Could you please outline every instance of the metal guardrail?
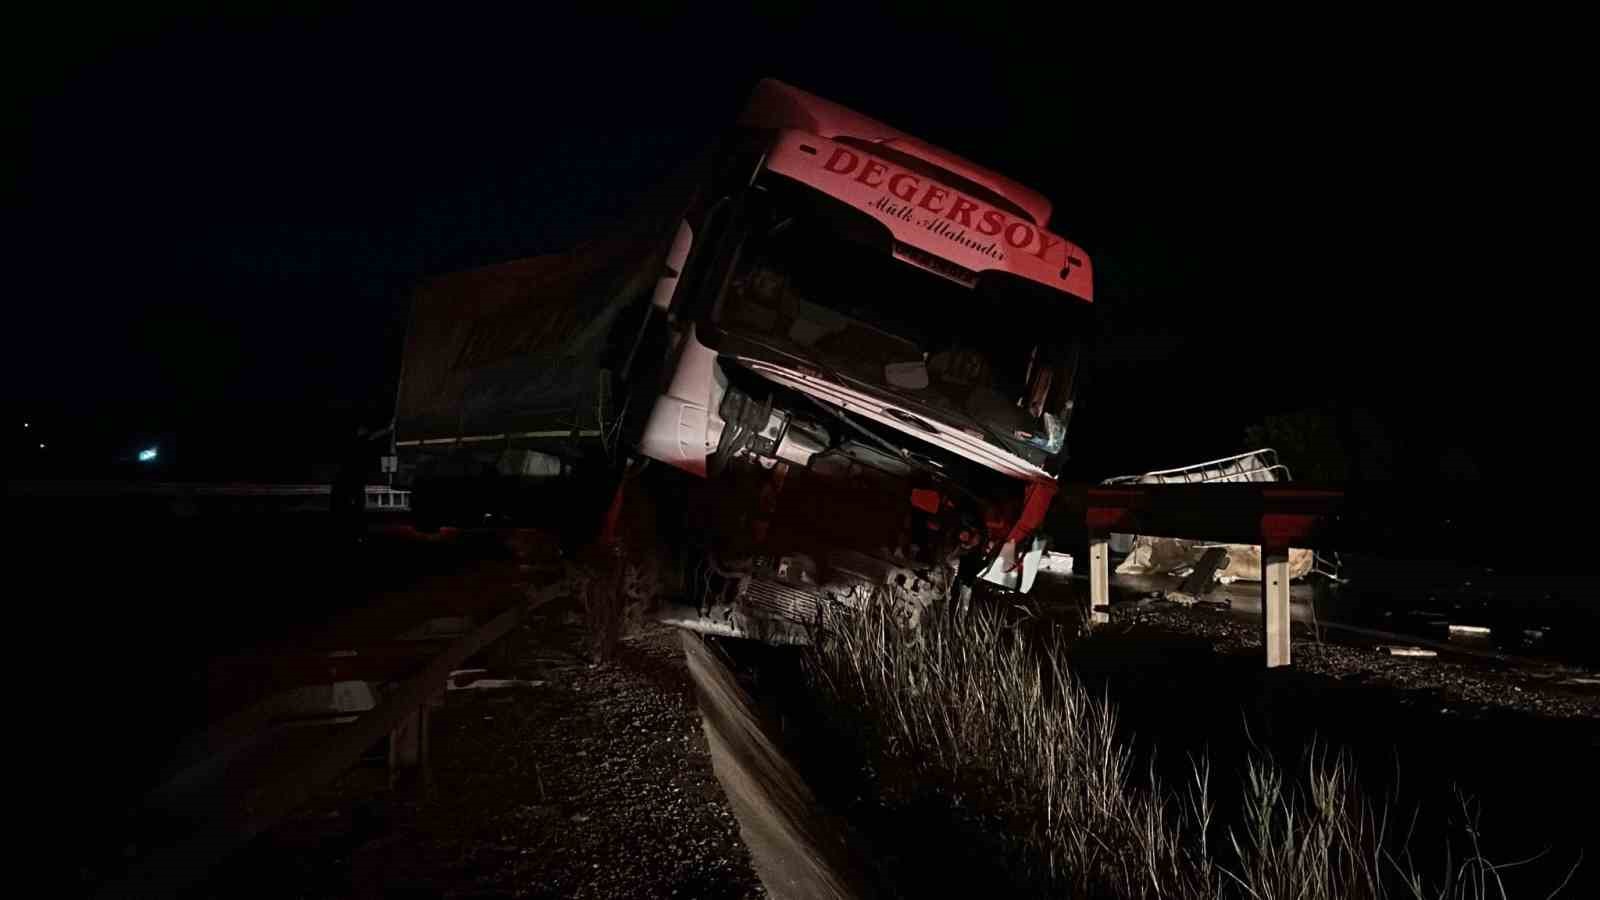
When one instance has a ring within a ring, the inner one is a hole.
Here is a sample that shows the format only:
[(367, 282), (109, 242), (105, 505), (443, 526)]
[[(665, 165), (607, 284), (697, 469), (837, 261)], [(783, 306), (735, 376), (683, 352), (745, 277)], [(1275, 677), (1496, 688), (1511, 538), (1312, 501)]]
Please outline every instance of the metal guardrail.
[[(138, 861), (126, 876), (104, 887), (99, 896), (172, 896), (200, 882), (225, 857), (308, 802), (317, 791), (355, 764), (369, 748), (390, 737), (392, 765), (397, 751), (410, 755), (406, 764), (426, 766), (428, 705), (431, 699), (445, 690), (448, 678), (463, 662), (513, 630), (530, 610), (548, 600), (548, 596), (530, 603), (519, 596), (514, 603), (483, 623), (456, 635), (441, 649), (436, 642), (412, 642), (417, 651), (396, 653), (389, 643), (375, 646), (376, 654), (331, 657), (312, 663), (323, 679), (340, 677), (331, 670), (343, 664), (360, 665), (368, 678), (401, 664), (412, 673), (382, 693), (382, 698), (370, 709), (348, 718), (338, 732), (314, 746), (297, 748), (289, 757), (272, 756), (249, 770), (248, 786), (216, 815), (194, 823), (185, 833), (160, 843), (151, 855)], [(213, 780), (227, 767), (201, 761), (190, 768)], [(242, 732), (261, 728), (271, 717), (246, 713), (247, 724), (230, 728)], [(240, 739), (236, 734), (206, 741), (220, 746)], [(187, 796), (196, 790), (187, 784), (177, 796)], [(291, 666), (306, 660), (286, 660)]]
[(1129, 533), (1230, 543), (1259, 544), (1276, 548), (1347, 549), (1339, 540), (1347, 496), (1344, 490), (1310, 486), (1292, 482), (1212, 483), (1175, 484), (1063, 485), (1057, 492), (1055, 504), (1081, 513), (1090, 534)]
[(1290, 663), (1290, 583), (1288, 565), (1289, 548), (1325, 548), (1346, 500), (1343, 491), (1279, 483), (1216, 483), (1069, 485), (1057, 492), (1056, 502), (1081, 515), (1089, 536), (1090, 622), (1109, 622), (1109, 537), (1112, 531), (1262, 546), (1262, 633), (1268, 668)]
[(6, 487), (7, 496), (32, 497), (192, 496), (329, 496), (332, 490), (330, 484), (282, 484), (235, 482), (200, 483), (196, 482), (158, 482), (91, 480), (43, 480), (37, 481), (8, 481)]
[[(1290, 663), (1288, 552), (1290, 548), (1359, 553), (1399, 559), (1507, 560), (1522, 567), (1547, 565), (1552, 544), (1563, 535), (1587, 535), (1593, 532), (1593, 511), (1600, 507), (1600, 499), (1586, 483), (1576, 479), (1558, 485), (1506, 483), (1365, 483), (1331, 487), (1299, 483), (1253, 483), (1061, 485), (1053, 503), (1060, 518), (1081, 520), (1088, 536), (1092, 621), (1108, 621), (1109, 595), (1109, 535), (1113, 532), (1261, 546), (1263, 551), (1263, 633), (1268, 667)], [(1576, 571), (1587, 571), (1591, 562), (1580, 553), (1556, 559)]]
[[(177, 482), (112, 481), (90, 480), (51, 480), (47, 481), (11, 481), (6, 484), (6, 496), (22, 497), (79, 499), (90, 498), (138, 497), (201, 498), (224, 497), (332, 497), (333, 485), (321, 483)], [(365, 508), (370, 511), (409, 511), (411, 491), (395, 489), (388, 485), (377, 484), (364, 487)]]
[[(1052, 504), (1059, 515), (1114, 532), (1232, 543), (1260, 544), (1263, 516), (1271, 516), (1274, 529), (1299, 528), (1289, 532), (1293, 547), (1414, 559), (1476, 559), (1493, 566), (1497, 560), (1546, 557), (1561, 535), (1585, 536), (1594, 532), (1595, 510), (1600, 508), (1600, 490), (1581, 478), (1560, 481), (1522, 482), (1371, 482), (1331, 485), (1303, 482), (1155, 484), (1060, 484)], [(1592, 571), (1586, 556), (1568, 555), (1574, 571)], [(1093, 523), (1088, 518), (1090, 506), (1097, 510)]]

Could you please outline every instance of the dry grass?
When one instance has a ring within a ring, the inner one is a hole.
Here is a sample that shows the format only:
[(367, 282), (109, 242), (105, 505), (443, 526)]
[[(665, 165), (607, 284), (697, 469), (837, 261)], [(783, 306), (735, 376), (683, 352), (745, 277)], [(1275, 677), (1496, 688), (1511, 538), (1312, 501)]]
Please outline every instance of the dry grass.
[(625, 545), (608, 546), (596, 544), (586, 550), (576, 563), (568, 563), (565, 589), (578, 597), (587, 639), (589, 657), (596, 661), (613, 661), (622, 640), (637, 633), (645, 620), (645, 612), (660, 590), (660, 563), (654, 555), (632, 551)]
[(1005, 610), (975, 609), (961, 617), (930, 617), (913, 630), (878, 601), (861, 613), (834, 616), (812, 657), (814, 675), (836, 709), (865, 711), (874, 747), (918, 768), (918, 780), (980, 804), (1009, 822), (1008, 848), (1042, 892), (1079, 897), (1424, 898), (1505, 897), (1498, 870), (1477, 852), (1475, 824), (1468, 826), (1466, 858), (1424, 875), (1413, 862), (1392, 801), (1374, 802), (1365, 795), (1346, 756), (1313, 746), (1304, 771), (1287, 772), (1264, 754), (1247, 761), (1238, 820), (1217, 822), (1213, 768), (1207, 759), (1193, 759), (1187, 784), (1163, 784), (1153, 770), (1134, 772), (1134, 751), (1118, 734), (1116, 709), (1108, 699), (1091, 696), (1065, 666), (1065, 640), (1008, 620)]

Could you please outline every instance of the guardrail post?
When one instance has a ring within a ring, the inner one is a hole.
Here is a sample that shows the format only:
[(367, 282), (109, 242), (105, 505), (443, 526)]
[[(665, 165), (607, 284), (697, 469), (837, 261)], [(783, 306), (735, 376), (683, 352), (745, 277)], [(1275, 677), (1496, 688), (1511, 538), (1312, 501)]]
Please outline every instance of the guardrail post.
[(1263, 640), (1268, 668), (1287, 666), (1291, 661), (1290, 627), (1291, 623), (1289, 563), (1288, 548), (1272, 547), (1264, 543), (1262, 547), (1262, 564)]
[(1091, 533), (1089, 539), (1090, 621), (1091, 626), (1109, 623), (1109, 546), (1108, 535)]
[(425, 790), (430, 783), (429, 758), (429, 732), (430, 716), (429, 705), (425, 702), (404, 718), (390, 733), (389, 750), (390, 784), (392, 788), (408, 783)]

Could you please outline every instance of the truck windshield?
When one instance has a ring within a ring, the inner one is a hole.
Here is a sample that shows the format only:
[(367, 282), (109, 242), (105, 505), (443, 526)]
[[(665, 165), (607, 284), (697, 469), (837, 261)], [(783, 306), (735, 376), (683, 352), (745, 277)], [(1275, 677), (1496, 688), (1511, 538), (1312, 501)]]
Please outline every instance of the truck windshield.
[(1080, 328), (1075, 322), (1085, 303), (1017, 280), (983, 277), (968, 286), (893, 257), (886, 235), (875, 236), (872, 226), (819, 214), (808, 205), (767, 202), (761, 203), (712, 318), (722, 331), (755, 339), (825, 369), (917, 403), (926, 410), (947, 411), (946, 421), (972, 420), (1035, 463), (1059, 453), (1071, 402)]

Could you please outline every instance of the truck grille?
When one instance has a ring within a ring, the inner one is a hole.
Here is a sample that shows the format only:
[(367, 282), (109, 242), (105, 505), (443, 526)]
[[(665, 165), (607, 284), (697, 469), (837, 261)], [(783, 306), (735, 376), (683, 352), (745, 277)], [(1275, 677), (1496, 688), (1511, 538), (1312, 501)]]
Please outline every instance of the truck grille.
[(745, 607), (753, 614), (780, 618), (801, 624), (812, 625), (820, 620), (820, 594), (782, 582), (758, 578), (752, 578), (747, 581), (740, 599)]

